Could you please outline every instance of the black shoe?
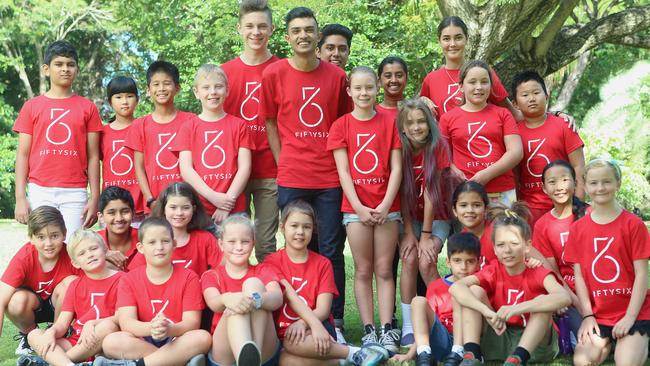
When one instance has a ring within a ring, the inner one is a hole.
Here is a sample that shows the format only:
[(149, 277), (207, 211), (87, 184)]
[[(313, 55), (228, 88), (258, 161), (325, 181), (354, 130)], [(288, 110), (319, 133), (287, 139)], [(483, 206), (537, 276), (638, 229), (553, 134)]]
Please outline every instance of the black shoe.
[(415, 365), (418, 366), (429, 366), (433, 365), (433, 361), (430, 353), (428, 352), (422, 352), (416, 355), (416, 361)]
[(450, 352), (443, 360), (443, 366), (459, 366), (463, 359), (462, 356), (455, 352)]

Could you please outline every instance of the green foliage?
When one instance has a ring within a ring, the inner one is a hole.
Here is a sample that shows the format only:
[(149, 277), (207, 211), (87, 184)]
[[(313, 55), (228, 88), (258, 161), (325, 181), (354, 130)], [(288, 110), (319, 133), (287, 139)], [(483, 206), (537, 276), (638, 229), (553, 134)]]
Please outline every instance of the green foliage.
[(12, 106), (6, 103), (2, 96), (5, 86), (0, 83), (0, 218), (8, 218), (13, 217), (14, 209), (14, 201), (15, 153), (17, 145), (17, 136), (11, 132), (11, 127), (16, 117), (16, 113)]

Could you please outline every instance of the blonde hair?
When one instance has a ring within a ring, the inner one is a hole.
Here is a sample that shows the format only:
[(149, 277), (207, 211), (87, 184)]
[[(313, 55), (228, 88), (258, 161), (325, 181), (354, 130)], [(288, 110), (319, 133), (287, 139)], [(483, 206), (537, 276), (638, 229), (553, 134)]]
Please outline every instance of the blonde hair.
[(102, 246), (106, 250), (108, 249), (107, 245), (99, 234), (94, 231), (87, 229), (77, 229), (72, 235), (66, 247), (68, 254), (71, 259), (76, 259), (76, 249), (82, 241), (90, 240), (94, 241)]
[(597, 158), (590, 161), (585, 167), (584, 174), (585, 180), (588, 173), (591, 169), (606, 167), (610, 168), (613, 172), (616, 180), (620, 184), (622, 179), (622, 174), (620, 166), (614, 160), (601, 158)]
[(255, 227), (254, 223), (246, 214), (242, 213), (243, 214), (234, 214), (226, 218), (221, 224), (218, 228), (217, 235), (219, 239), (223, 239), (223, 236), (228, 226), (238, 224), (245, 226), (250, 232), (252, 236), (253, 240), (255, 240)]
[(531, 216), (530, 210), (524, 201), (515, 201), (509, 208), (501, 203), (497, 203), (490, 207), (487, 214), (488, 221), (492, 221), (493, 228), (491, 241), (495, 242), (495, 235), (498, 227), (513, 226), (518, 228), (521, 235), (524, 240), (527, 241), (531, 239), (532, 234), (530, 226), (528, 222)]
[(199, 81), (208, 75), (215, 74), (222, 78), (226, 85), (226, 89), (228, 86), (228, 79), (225, 72), (221, 67), (214, 64), (203, 64), (198, 68), (194, 78), (193, 86), (197, 89)]

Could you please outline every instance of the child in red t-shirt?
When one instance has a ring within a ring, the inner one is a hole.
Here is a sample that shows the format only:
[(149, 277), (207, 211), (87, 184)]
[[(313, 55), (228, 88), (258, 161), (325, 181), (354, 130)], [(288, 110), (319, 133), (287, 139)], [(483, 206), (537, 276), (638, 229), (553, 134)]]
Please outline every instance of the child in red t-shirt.
[(154, 111), (150, 114), (135, 120), (128, 132), (125, 145), (134, 151), (134, 163), (136, 176), (145, 202), (145, 213), (149, 213), (158, 195), (171, 183), (181, 181), (178, 158), (171, 148), (181, 126), (188, 122), (194, 115), (190, 113), (177, 110), (174, 105), (174, 97), (180, 90), (180, 78), (178, 68), (170, 62), (164, 61), (154, 61), (147, 70), (147, 93), (151, 98), (154, 105)]
[[(493, 208), (493, 234), (494, 250), (498, 261), (490, 264), (475, 274), (466, 277), (454, 283), (448, 290), (459, 305), (463, 323), (462, 331), (464, 346), (463, 365), (481, 365), (483, 360), (505, 360), (504, 365), (524, 365), (528, 362), (550, 362), (557, 352), (557, 337), (551, 325), (551, 314), (571, 304), (571, 298), (550, 270), (540, 266), (533, 268), (527, 266), (526, 257), (531, 248), (531, 231), (526, 219), (509, 209)], [(486, 321), (489, 327), (483, 326)]]
[[(30, 213), (28, 223), (28, 234), (31, 241), (24, 245), (12, 258), (0, 279), (0, 325), (2, 325), (5, 313), (18, 329), (21, 336), (20, 343), (16, 351), (16, 355), (30, 355), (32, 351), (27, 340), (27, 334), (37, 327), (38, 323), (53, 322), (63, 303), (63, 299), (68, 286), (79, 272), (74, 268), (66, 251), (64, 241), (66, 230), (63, 217), (56, 208), (49, 206), (40, 206)], [(2, 330), (0, 326), (0, 336)]]
[(440, 128), (443, 136), (447, 137), (451, 146), (454, 165), (460, 169), (468, 179), (484, 185), (492, 201), (499, 201), (509, 206), (516, 198), (514, 176), (512, 170), (521, 160), (523, 155), (521, 140), (515, 121), (508, 110), (488, 103), (488, 98), (492, 82), (489, 65), (481, 61), (475, 60), (464, 63), (460, 75), (460, 83), (466, 103), (443, 115), (440, 120)]
[(617, 364), (644, 365), (648, 355), (648, 341), (650, 333), (650, 296), (647, 291), (648, 259), (650, 255), (650, 235), (642, 220), (622, 208), (616, 200), (616, 194), (621, 184), (621, 170), (615, 162), (598, 158), (585, 166), (585, 189), (591, 200), (591, 212), (571, 225), (564, 255), (566, 262), (574, 264), (576, 292), (580, 302), (583, 319), (573, 360), (575, 365), (598, 365), (606, 359), (612, 347), (611, 343), (616, 342), (614, 358)]
[[(149, 217), (140, 225), (138, 250), (145, 257), (146, 265), (137, 268), (123, 275), (118, 288), (117, 309), (117, 317), (121, 331), (110, 334), (103, 341), (103, 352), (108, 357), (120, 360), (120, 365), (129, 366), (144, 365), (183, 365), (192, 359), (193, 364), (205, 364), (205, 353), (209, 350), (211, 341), (209, 332), (199, 329), (201, 318), (201, 312), (204, 307), (198, 276), (193, 271), (172, 264), (172, 255), (175, 245), (172, 227), (164, 218)], [(95, 361), (95, 365), (114, 365), (119, 361), (109, 360), (100, 356)]]
[(532, 214), (531, 226), (534, 227), (536, 221), (553, 207), (552, 200), (542, 191), (542, 171), (546, 165), (555, 160), (562, 160), (569, 161), (576, 173), (576, 179), (575, 193), (578, 198), (584, 198), (584, 186), (582, 176), (584, 165), (583, 141), (577, 133), (571, 129), (563, 119), (547, 112), (546, 107), (548, 94), (544, 80), (536, 71), (526, 71), (515, 75), (512, 82), (512, 91), (515, 96), (515, 106), (524, 114), (524, 120), (518, 123), (519, 132), (522, 140), (524, 156), (518, 167), (518, 198), (527, 202)]
[[(114, 316), (118, 284), (123, 273), (109, 268), (106, 256), (108, 249), (102, 238), (95, 232), (88, 230), (79, 230), (73, 234), (67, 247), (67, 251), (74, 267), (82, 269), (84, 273), (71, 283), (65, 295), (61, 312), (52, 326), (46, 330), (34, 329), (29, 333), (28, 338), (35, 351), (47, 362), (54, 365), (68, 365), (74, 362), (81, 362), (101, 352), (103, 339), (109, 334), (118, 331), (117, 321)], [(69, 327), (73, 329), (72, 336), (66, 337)]]
[(245, 215), (233, 215), (224, 220), (221, 229), (219, 244), (224, 254), (223, 264), (203, 274), (201, 281), (203, 295), (208, 306), (214, 313), (211, 330), (213, 334), (212, 350), (208, 357), (211, 364), (224, 365), (277, 365), (281, 346), (274, 326), (272, 312), (280, 308), (282, 304), (282, 293), (275, 270), (270, 266), (263, 264), (255, 266), (248, 262), (255, 244), (253, 223)]
[[(199, 197), (195, 190), (188, 183), (172, 183), (158, 197), (152, 216), (163, 218), (167, 220), (173, 229), (176, 244), (172, 254), (172, 263), (176, 266), (187, 268), (193, 271), (200, 276), (206, 271), (219, 265), (222, 259), (222, 252), (219, 248), (215, 236), (208, 229), (212, 228), (210, 219), (206, 214)], [(144, 255), (136, 255), (130, 267), (135, 267), (144, 264)]]
[(279, 364), (299, 364), (316, 360), (345, 360), (356, 365), (376, 364), (387, 358), (388, 354), (385, 349), (376, 345), (362, 349), (357, 347), (336, 343), (336, 335), (331, 314), (331, 306), (333, 297), (338, 295), (333, 275), (332, 265), (328, 259), (308, 249), (316, 220), (312, 207), (304, 201), (296, 200), (286, 205), (282, 212), (280, 228), (285, 238), (285, 248), (268, 256), (264, 263), (274, 266), (280, 276), (282, 285), (285, 290), (285, 302), (281, 308), (275, 312), (275, 322), (279, 337), (283, 342), (283, 350)]
[(107, 86), (107, 92), (108, 102), (116, 115), (103, 127), (100, 150), (102, 162), (102, 189), (112, 186), (120, 187), (128, 190), (133, 198), (135, 209), (133, 215), (133, 223), (136, 228), (144, 218), (144, 203), (141, 190), (138, 184), (134, 167), (134, 152), (125, 146), (126, 138), (134, 119), (133, 115), (138, 103), (139, 97), (137, 86), (133, 79), (123, 76), (119, 76), (112, 79)]
[(357, 67), (350, 72), (348, 92), (354, 103), (354, 110), (335, 121), (329, 133), (327, 149), (333, 151), (342, 188), (345, 194), (341, 210), (355, 264), (355, 296), (365, 331), (362, 343), (377, 343), (377, 336), (374, 325), (372, 279), (376, 276), (380, 320), (382, 327), (379, 342), (392, 352), (398, 352), (400, 335), (391, 326), (392, 312), (395, 300), (395, 285), (392, 275), (392, 263), (398, 236), (398, 226), (401, 219), (398, 192), (402, 173), (400, 142), (394, 119), (388, 115), (376, 112), (374, 108), (378, 87), (377, 76), (371, 68)]
[(259, 263), (269, 254), (275, 251), (278, 225), (277, 185), (276, 181), (277, 167), (269, 146), (264, 120), (259, 116), (258, 109), (260, 103), (262, 75), (265, 68), (280, 59), (268, 50), (268, 41), (274, 30), (271, 10), (265, 1), (245, 0), (240, 2), (239, 18), (237, 29), (243, 41), (243, 49), (241, 55), (221, 65), (228, 79), (228, 93), (223, 106), (225, 113), (244, 119), (247, 123), (255, 149), (252, 153), (251, 175), (245, 190), (246, 200), (254, 205), (254, 211), (250, 211), (250, 204), (246, 205), (249, 216), (254, 214), (256, 233), (256, 242), (255, 255)]
[(182, 126), (172, 146), (172, 150), (179, 152), (180, 171), (183, 179), (199, 193), (207, 214), (219, 225), (229, 214), (244, 212), (246, 208), (246, 199), (243, 193), (251, 171), (251, 150), (253, 146), (247, 126), (244, 120), (224, 112), (223, 104), (228, 92), (228, 83), (224, 71), (216, 65), (204, 64), (198, 70), (195, 77), (193, 90), (196, 97), (201, 102), (202, 112)]
[(131, 264), (137, 253), (138, 231), (131, 226), (134, 213), (134, 202), (131, 193), (126, 189), (114, 186), (109, 186), (104, 189), (100, 196), (98, 218), (105, 228), (97, 232), (104, 240), (108, 249), (106, 256), (107, 261), (118, 270), (123, 271), (127, 271), (133, 268)]
[[(457, 233), (449, 237), (447, 243), (447, 266), (452, 273), (442, 278), (435, 279), (428, 284), (426, 297), (418, 296), (413, 298), (411, 312), (415, 337), (415, 343), (405, 355), (396, 355), (392, 359), (398, 362), (408, 361), (417, 358), (416, 365), (430, 365), (434, 362), (442, 362), (446, 365), (458, 365), (462, 359), (463, 350), (462, 346), (463, 342), (462, 337), (459, 333), (454, 339), (454, 316), (451, 296), (448, 291), (449, 287), (455, 282), (465, 277), (473, 274), (479, 269), (480, 243), (478, 239), (474, 234), (467, 232), (463, 233)], [(460, 329), (461, 325), (459, 323), (456, 327)], [(457, 319), (460, 314), (456, 314)]]
[[(77, 53), (73, 45), (61, 39), (50, 44), (45, 51), (43, 70), (45, 75), (50, 81), (50, 88), (45, 94), (28, 100), (23, 106), (12, 129), (19, 134), (15, 170), (15, 194), (16, 198), (15, 217), (18, 222), (27, 224), (30, 210), (43, 205), (53, 206), (59, 210), (64, 218), (68, 236), (81, 227), (88, 228), (96, 222), (97, 203), (100, 189), (99, 154), (99, 142), (102, 125), (97, 108), (94, 103), (73, 93), (72, 86), (79, 70)], [(88, 198), (87, 185), (91, 191)]]

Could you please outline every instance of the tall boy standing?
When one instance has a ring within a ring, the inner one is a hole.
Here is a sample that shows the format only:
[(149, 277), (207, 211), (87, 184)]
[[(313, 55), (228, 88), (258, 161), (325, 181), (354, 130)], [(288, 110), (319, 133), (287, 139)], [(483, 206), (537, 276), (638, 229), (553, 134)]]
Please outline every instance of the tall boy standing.
[[(50, 89), (43, 95), (30, 99), (24, 104), (12, 129), (19, 134), (16, 157), (15, 194), (16, 198), (15, 219), (26, 225), (30, 210), (44, 205), (53, 206), (62, 213), (69, 236), (82, 225), (87, 228), (95, 223), (100, 189), (99, 156), (99, 137), (102, 126), (97, 107), (89, 100), (73, 93), (72, 86), (79, 70), (77, 52), (71, 44), (65, 41), (55, 41), (46, 48), (42, 70), (50, 80)], [(87, 193), (86, 186), (90, 186), (90, 199)]]

